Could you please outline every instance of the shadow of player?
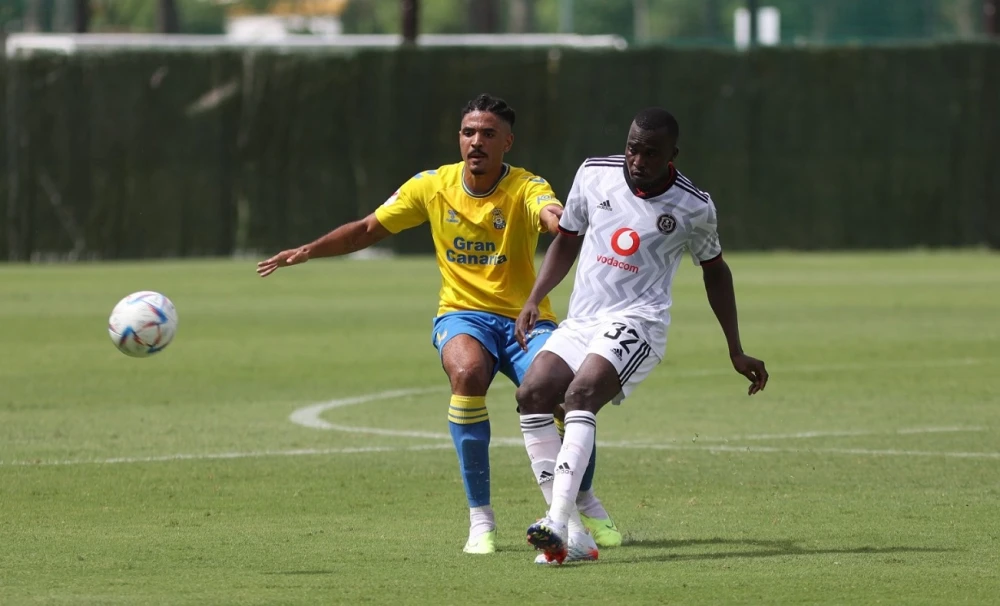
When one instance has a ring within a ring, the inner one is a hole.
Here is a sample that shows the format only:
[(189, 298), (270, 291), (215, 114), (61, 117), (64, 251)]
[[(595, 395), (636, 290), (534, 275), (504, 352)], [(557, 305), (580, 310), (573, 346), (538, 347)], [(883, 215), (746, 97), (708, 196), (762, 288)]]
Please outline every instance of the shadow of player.
[[(744, 539), (729, 539), (716, 537), (705, 539), (670, 539), (636, 540), (624, 543), (620, 551), (615, 550), (615, 558), (602, 561), (603, 564), (616, 564), (661, 561), (685, 561), (716, 560), (734, 558), (757, 558), (787, 556), (886, 554), (911, 553), (940, 553), (957, 550), (944, 548), (901, 546), (864, 546), (844, 548), (809, 548), (798, 545), (799, 541), (790, 539), (772, 540)], [(637, 549), (673, 550), (704, 546), (732, 546), (737, 549), (705, 553), (636, 553)]]

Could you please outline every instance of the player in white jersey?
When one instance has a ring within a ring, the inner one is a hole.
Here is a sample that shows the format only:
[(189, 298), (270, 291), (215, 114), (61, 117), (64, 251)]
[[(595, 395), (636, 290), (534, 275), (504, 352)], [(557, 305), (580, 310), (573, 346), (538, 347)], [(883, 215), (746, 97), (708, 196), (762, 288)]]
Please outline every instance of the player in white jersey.
[[(597, 551), (590, 537), (577, 531), (575, 500), (595, 440), (596, 414), (607, 402), (621, 403), (664, 357), (673, 278), (685, 253), (691, 255), (695, 264), (701, 266), (709, 302), (723, 330), (734, 369), (750, 379), (749, 396), (763, 390), (769, 378), (763, 362), (744, 353), (740, 341), (732, 273), (723, 258), (717, 230), (716, 209), (709, 195), (697, 188), (674, 168), (679, 130), (676, 119), (664, 109), (651, 108), (638, 113), (631, 126), (624, 155), (586, 160), (577, 173), (559, 223), (560, 233), (549, 248), (532, 291), (515, 327), (519, 341), (531, 330), (539, 316), (538, 304), (566, 275), (579, 256), (569, 312), (532, 363), (517, 393), (523, 436), (535, 476), (555, 478), (550, 484), (540, 483), (549, 506), (548, 515), (528, 528), (528, 541), (542, 552), (535, 561), (539, 563), (597, 559)], [(553, 411), (561, 401), (565, 410), (565, 434), (561, 444), (553, 422)]]

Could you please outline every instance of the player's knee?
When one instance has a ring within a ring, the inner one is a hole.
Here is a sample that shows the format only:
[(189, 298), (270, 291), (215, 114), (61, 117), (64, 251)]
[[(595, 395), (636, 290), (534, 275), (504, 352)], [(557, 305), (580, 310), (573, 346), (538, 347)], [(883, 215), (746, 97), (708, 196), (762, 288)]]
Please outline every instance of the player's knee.
[(450, 368), (448, 373), (453, 393), (468, 395), (485, 395), (490, 383), (489, 369), (483, 364), (473, 362), (467, 363), (457, 364)]
[(546, 393), (544, 386), (538, 383), (524, 383), (518, 388), (515, 396), (517, 401), (520, 414), (546, 414), (552, 411), (553, 405), (551, 401), (551, 394)]
[(574, 381), (567, 390), (563, 404), (565, 411), (596, 411), (604, 403), (599, 401), (601, 397), (597, 385), (589, 381)]

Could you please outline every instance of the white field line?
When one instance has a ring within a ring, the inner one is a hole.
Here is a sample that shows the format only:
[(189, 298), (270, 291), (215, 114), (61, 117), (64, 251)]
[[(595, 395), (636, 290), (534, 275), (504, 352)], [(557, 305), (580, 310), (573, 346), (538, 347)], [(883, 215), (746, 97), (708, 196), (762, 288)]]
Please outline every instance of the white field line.
[(641, 444), (626, 442), (612, 442), (598, 445), (603, 448), (630, 448), (660, 450), (702, 451), (718, 453), (744, 453), (748, 454), (771, 453), (861, 455), (870, 456), (942, 457), (951, 458), (969, 458), (1000, 459), (1000, 452), (947, 452), (888, 449), (838, 448), (791, 448), (756, 446), (710, 445), (705, 446), (658, 443), (649, 443)]
[[(217, 453), (183, 454), (143, 457), (125, 457), (84, 460), (30, 461), (0, 462), (0, 467), (67, 466), (82, 465), (101, 465), (189, 461), (228, 460), (254, 458), (328, 455), (449, 450), (453, 448), (450, 441), (418, 446), (400, 447), (372, 447), (277, 450)], [(1000, 459), (1000, 452), (943, 452), (889, 449), (884, 450), (853, 448), (790, 448), (719, 445), (692, 445), (661, 443), (597, 442), (600, 448), (610, 448), (685, 451), (698, 451), (716, 453), (755, 454), (824, 454), (870, 456), (935, 457), (976, 459)], [(504, 447), (521, 446), (521, 440), (506, 440), (500, 443), (494, 442), (493, 447)]]
[[(347, 431), (354, 431), (359, 428), (349, 428), (327, 422), (319, 416), (326, 411), (351, 405), (418, 395), (449, 392), (448, 386), (432, 387), (393, 390), (333, 400), (304, 407), (293, 412), (289, 419), (295, 424), (316, 429)], [(806, 365), (780, 367), (779, 374), (865, 370), (873, 368), (911, 368), (972, 366), (990, 363), (1000, 364), (1000, 359), (957, 358), (955, 359), (923, 360), (892, 362), (882, 362), (875, 364)], [(689, 378), (734, 375), (733, 369), (723, 367), (710, 369), (664, 370), (670, 377)], [(437, 433), (425, 433), (421, 435), (413, 435), (418, 432), (401, 434), (392, 430), (380, 430), (372, 428), (367, 433), (378, 435), (435, 438), (448, 435)], [(512, 387), (505, 381), (498, 381), (490, 390), (502, 389)]]
[[(328, 401), (296, 410), (289, 417), (293, 423), (309, 428), (395, 437), (442, 440), (436, 444), (401, 447), (370, 447), (276, 450), (217, 453), (197, 453), (139, 457), (122, 457), (84, 460), (28, 461), (0, 461), (0, 467), (25, 466), (57, 466), (91, 464), (116, 464), (238, 459), (251, 458), (351, 454), (447, 449), (452, 447), (449, 435), (444, 433), (356, 427), (331, 423), (319, 417), (324, 411), (364, 403), (434, 393), (448, 393), (447, 386), (393, 390)], [(825, 448), (821, 449), (805, 449), (719, 445), (706, 445), (654, 442), (600, 442), (598, 446), (606, 448), (626, 448), (746, 453), (809, 453), (884, 456), (915, 456), (999, 459), (999, 452), (946, 452)], [(861, 431), (813, 431), (785, 434), (761, 434), (723, 438), (698, 437), (703, 441), (729, 442), (743, 440), (796, 439), (805, 438), (874, 435), (902, 435), (970, 431), (989, 431), (984, 427), (931, 427), (903, 429), (889, 432)], [(873, 368), (916, 368), (950, 366), (967, 366), (998, 362), (992, 359), (963, 358), (955, 359), (909, 361), (869, 364), (815, 365), (783, 367), (781, 374), (854, 370), (865, 370)], [(673, 377), (723, 376), (733, 373), (728, 369), (671, 371)], [(492, 439), (493, 446), (520, 446), (524, 442), (519, 438), (497, 438)], [(502, 382), (491, 389), (501, 388), (509, 385)]]
[(838, 437), (849, 437), (875, 435), (906, 435), (940, 433), (980, 432), (990, 430), (982, 426), (951, 426), (949, 427), (932, 427), (908, 428), (884, 431), (866, 430), (843, 430), (821, 431), (809, 431), (794, 433), (756, 434), (728, 437), (697, 436), (691, 441), (696, 442), (724, 442), (757, 441)]
[[(769, 372), (778, 376), (786, 374), (804, 374), (820, 372), (851, 371), (859, 371), (885, 369), (896, 369), (952, 367), (959, 367), (992, 364), (1000, 365), (1000, 359), (992, 358), (948, 358), (941, 359), (886, 361), (863, 363), (850, 363), (823, 365), (819, 364), (779, 366), (772, 364)], [(673, 370), (668, 367), (661, 371), (669, 378), (685, 378), (723, 376), (732, 376), (735, 371), (729, 367), (722, 364), (714, 368)]]
[(181, 454), (141, 457), (125, 457), (87, 460), (25, 461), (0, 462), (0, 466), (58, 466), (92, 464), (118, 464), (184, 461), (221, 460), (253, 458), (351, 454), (448, 449), (454, 447), (450, 443), (444, 443), (404, 447), (359, 447), (316, 449), (271, 450), (259, 451), (192, 454)]
[[(389, 429), (346, 425), (332, 423), (319, 416), (326, 411), (349, 406), (416, 395), (446, 391), (446, 388), (414, 388), (373, 393), (368, 395), (334, 400), (298, 409), (289, 416), (293, 423), (313, 429), (338, 431), (346, 433), (405, 438), (448, 440), (452, 439), (448, 433)], [(985, 427), (974, 426), (970, 427), (939, 427), (909, 428), (885, 431), (859, 430), (810, 431), (780, 434), (753, 434), (744, 436), (724, 437), (697, 437), (693, 442), (728, 442), (861, 436), (872, 435), (902, 435), (988, 431)], [(510, 438), (494, 437), (491, 442), (498, 445), (518, 445), (523, 444), (522, 438)], [(663, 444), (659, 442), (620, 442), (625, 447), (637, 447), (642, 445)], [(680, 442), (682, 438), (670, 438), (667, 442)]]

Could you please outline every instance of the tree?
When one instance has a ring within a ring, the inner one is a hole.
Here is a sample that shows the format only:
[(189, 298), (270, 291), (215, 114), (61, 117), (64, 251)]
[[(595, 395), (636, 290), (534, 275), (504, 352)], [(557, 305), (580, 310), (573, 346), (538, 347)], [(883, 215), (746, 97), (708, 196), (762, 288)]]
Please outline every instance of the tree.
[(527, 33), (535, 31), (535, 0), (510, 0), (509, 5), (509, 31), (517, 33)]
[(499, 8), (497, 0), (467, 0), (467, 7), (470, 31), (477, 33), (496, 33), (500, 30)]
[(53, 5), (53, 0), (29, 0), (26, 11), (24, 29), (29, 32), (47, 32), (52, 31)]
[(402, 0), (401, 5), (403, 38), (405, 43), (410, 44), (415, 43), (418, 33), (418, 26), (419, 4), (418, 0)]
[(90, 5), (89, 0), (74, 0), (75, 9), (74, 12), (74, 31), (77, 33), (84, 33), (88, 31), (90, 18)]
[(159, 0), (157, 14), (157, 31), (164, 33), (180, 33), (180, 24), (177, 6), (175, 0)]
[[(401, 33), (400, 4), (401, 0), (351, 0), (341, 17), (344, 34), (374, 34)], [(420, 31), (428, 33), (463, 33), (467, 31), (465, 4), (466, 0), (434, 0), (418, 3), (418, 18)]]
[[(162, 31), (160, 20), (160, 0), (89, 0), (90, 10), (89, 31), (146, 32)], [(174, 0), (177, 31), (187, 33), (220, 34), (225, 31), (226, 6), (202, 0)]]

